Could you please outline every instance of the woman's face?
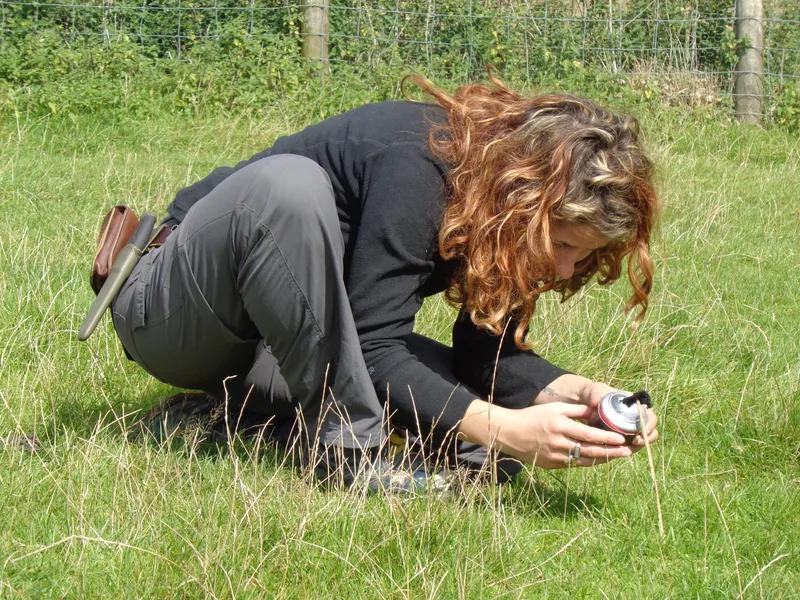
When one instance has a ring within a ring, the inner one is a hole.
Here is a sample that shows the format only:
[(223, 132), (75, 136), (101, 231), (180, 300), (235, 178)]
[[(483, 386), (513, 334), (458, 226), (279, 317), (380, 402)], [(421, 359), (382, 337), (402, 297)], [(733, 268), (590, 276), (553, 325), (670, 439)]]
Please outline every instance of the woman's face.
[(562, 279), (568, 279), (574, 274), (575, 265), (584, 259), (595, 250), (603, 247), (611, 241), (589, 225), (572, 225), (564, 223), (560, 223), (553, 221), (550, 228), (550, 237), (555, 257), (557, 274)]

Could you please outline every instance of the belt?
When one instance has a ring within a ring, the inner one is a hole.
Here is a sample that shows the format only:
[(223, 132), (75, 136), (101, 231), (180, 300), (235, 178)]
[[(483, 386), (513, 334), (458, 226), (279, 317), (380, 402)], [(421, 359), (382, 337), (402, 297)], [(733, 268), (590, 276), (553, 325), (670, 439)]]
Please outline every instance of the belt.
[[(111, 253), (111, 268), (97, 293), (97, 297), (90, 308), (78, 332), (78, 339), (85, 342), (96, 328), (105, 312), (110, 306), (137, 263), (145, 253), (164, 244), (167, 239), (177, 227), (161, 225), (154, 230), (156, 218), (153, 213), (145, 213), (122, 249)], [(112, 245), (106, 242), (104, 234), (101, 234), (101, 244)], [(123, 239), (117, 237), (117, 242)], [(107, 247), (105, 254), (109, 254)]]
[(170, 235), (177, 229), (177, 225), (168, 226), (160, 224), (151, 237), (143, 252), (146, 253), (155, 248), (162, 246)]

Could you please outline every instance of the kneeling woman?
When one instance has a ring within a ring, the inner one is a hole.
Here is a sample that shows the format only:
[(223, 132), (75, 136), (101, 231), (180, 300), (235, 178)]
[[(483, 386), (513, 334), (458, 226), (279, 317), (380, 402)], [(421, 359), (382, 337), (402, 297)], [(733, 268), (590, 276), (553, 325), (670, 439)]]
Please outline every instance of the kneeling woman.
[[(583, 424), (610, 387), (556, 367), (531, 351), (525, 333), (540, 294), (551, 290), (567, 298), (596, 275), (603, 285), (619, 279), (624, 258), (634, 294), (626, 307), (645, 313), (653, 268), (647, 248), (658, 205), (652, 183), (653, 167), (640, 146), (637, 123), (580, 98), (563, 95), (523, 97), (499, 83), (465, 86), (448, 95), (417, 76), (410, 76), (435, 102), (384, 102), (362, 106), (278, 140), (266, 150), (232, 168), (218, 168), (202, 180), (180, 191), (169, 207), (167, 224), (177, 226), (165, 244), (143, 257), (113, 306), (115, 327), (130, 357), (161, 381), (236, 401), (280, 427), (295, 428), (298, 414), (323, 457), (345, 456), (345, 461), (323, 460), (323, 477), (344, 470), (348, 482), (367, 456), (374, 465), (387, 437), (385, 414), (441, 459), (480, 469), (492, 449), (500, 452), (501, 479), (529, 462), (546, 468), (595, 465), (634, 453), (644, 442), (641, 435), (628, 447), (621, 436)], [(452, 348), (413, 333), (414, 321), (425, 297), (441, 292), (461, 309), (453, 327)], [(655, 414), (648, 417), (649, 441), (657, 438)]]

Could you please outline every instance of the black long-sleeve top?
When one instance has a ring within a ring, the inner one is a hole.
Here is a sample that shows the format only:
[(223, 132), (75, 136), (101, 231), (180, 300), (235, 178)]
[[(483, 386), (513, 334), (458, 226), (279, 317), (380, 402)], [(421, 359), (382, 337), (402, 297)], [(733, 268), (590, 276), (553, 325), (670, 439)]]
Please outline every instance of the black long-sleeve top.
[[(204, 179), (180, 191), (168, 208), (168, 223), (180, 222), (191, 206), (238, 169), (254, 161), (275, 154), (298, 154), (312, 159), (325, 169), (332, 183), (345, 246), (344, 271), (347, 290), (364, 358), (379, 398), (385, 401), (388, 390), (393, 408), (411, 415), (416, 411), (421, 422), (434, 423), (448, 429), (456, 427), (476, 395), (463, 387), (455, 388), (409, 353), (404, 339), (413, 331), (415, 317), (426, 297), (445, 290), (456, 267), (453, 261), (444, 261), (438, 253), (438, 234), (448, 193), (447, 166), (430, 152), (427, 143), (431, 125), (446, 118), (443, 110), (435, 105), (398, 101), (366, 105), (328, 119), (292, 135), (278, 138), (273, 146), (232, 167), (217, 168)], [(542, 388), (565, 372), (532, 352), (519, 350), (513, 342), (512, 330), (502, 339), (476, 327), (462, 310), (453, 327), (454, 372), (459, 379), (485, 398), (493, 390), (496, 401), (511, 409), (528, 406)]]

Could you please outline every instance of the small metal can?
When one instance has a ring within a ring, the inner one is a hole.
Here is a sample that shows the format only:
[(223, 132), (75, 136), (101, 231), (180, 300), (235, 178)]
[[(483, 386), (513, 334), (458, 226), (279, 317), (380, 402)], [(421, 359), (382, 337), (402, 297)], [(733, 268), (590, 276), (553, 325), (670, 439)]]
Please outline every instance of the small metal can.
[(638, 392), (634, 394), (620, 390), (611, 392), (604, 396), (588, 423), (591, 426), (620, 434), (624, 436), (627, 444), (631, 444), (636, 435), (643, 429), (647, 421), (646, 412), (644, 416), (644, 422), (641, 421), (636, 403), (637, 399), (645, 407), (649, 407), (651, 402), (649, 394), (645, 392)]

